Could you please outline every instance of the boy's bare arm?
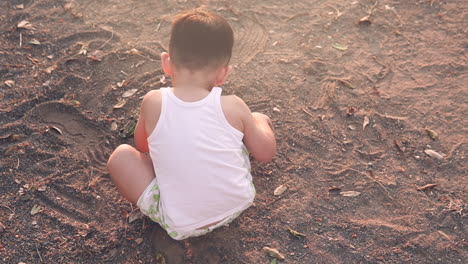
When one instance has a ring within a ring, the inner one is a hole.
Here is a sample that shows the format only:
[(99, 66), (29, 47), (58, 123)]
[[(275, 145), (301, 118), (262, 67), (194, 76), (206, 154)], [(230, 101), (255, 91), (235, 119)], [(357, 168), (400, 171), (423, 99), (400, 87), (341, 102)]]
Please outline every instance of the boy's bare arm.
[(149, 150), (147, 139), (147, 135), (145, 129), (145, 123), (143, 115), (140, 112), (140, 115), (134, 131), (134, 140), (136, 148), (137, 149), (141, 152), (147, 153)]
[(273, 130), (271, 121), (269, 117), (263, 114), (259, 113), (252, 113), (246, 104), (239, 98), (240, 102), (239, 107), (242, 113), (242, 120), (244, 128), (244, 142), (248, 149), (255, 159), (262, 162), (267, 162), (271, 161), (276, 153), (276, 141)]
[(161, 109), (161, 96), (160, 91), (154, 90), (147, 93), (143, 99), (140, 110), (140, 114), (135, 130), (134, 135), (134, 139), (136, 147), (139, 151), (144, 152), (149, 152), (149, 149), (147, 139), (151, 133), (158, 122)]

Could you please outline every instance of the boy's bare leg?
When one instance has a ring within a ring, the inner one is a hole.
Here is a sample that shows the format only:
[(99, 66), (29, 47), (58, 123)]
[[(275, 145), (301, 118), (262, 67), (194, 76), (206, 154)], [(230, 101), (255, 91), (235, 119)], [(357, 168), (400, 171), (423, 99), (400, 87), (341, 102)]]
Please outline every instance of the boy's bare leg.
[(129, 145), (123, 144), (116, 148), (108, 160), (107, 165), (112, 180), (121, 194), (133, 204), (136, 204), (140, 196), (155, 177), (152, 161), (149, 155), (141, 152)]

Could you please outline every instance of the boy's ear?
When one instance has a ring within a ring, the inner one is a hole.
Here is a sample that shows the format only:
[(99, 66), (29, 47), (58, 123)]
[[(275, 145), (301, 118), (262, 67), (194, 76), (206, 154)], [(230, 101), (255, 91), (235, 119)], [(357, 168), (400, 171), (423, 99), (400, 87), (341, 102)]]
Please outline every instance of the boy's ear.
[(232, 70), (232, 66), (228, 65), (223, 67), (218, 70), (215, 81), (215, 86), (218, 86), (224, 84)]
[(173, 72), (172, 65), (169, 54), (166, 52), (162, 52), (161, 55), (161, 63), (163, 70), (166, 75), (172, 76)]

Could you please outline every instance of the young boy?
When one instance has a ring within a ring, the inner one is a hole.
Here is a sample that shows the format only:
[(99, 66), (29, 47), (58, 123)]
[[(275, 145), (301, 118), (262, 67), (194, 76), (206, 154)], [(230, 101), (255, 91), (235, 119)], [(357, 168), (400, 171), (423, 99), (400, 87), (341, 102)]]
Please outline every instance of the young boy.
[(135, 129), (135, 148), (129, 145), (121, 145), (112, 153), (107, 164), (112, 180), (124, 197), (134, 204), (138, 205), (141, 211), (164, 228), (172, 238), (178, 240), (205, 234), (216, 228), (229, 223), (252, 204), (255, 194), (250, 168), (250, 162), (245, 146), (255, 159), (264, 162), (270, 161), (276, 153), (276, 143), (270, 119), (266, 115), (251, 112), (246, 104), (235, 95), (221, 96), (222, 89), (218, 87), (224, 83), (231, 69), (228, 64), (231, 56), (233, 43), (233, 32), (226, 20), (215, 14), (198, 8), (178, 15), (173, 23), (168, 53), (162, 52), (161, 57), (162, 67), (166, 75), (171, 76), (173, 87), (154, 90), (147, 93), (142, 102), (139, 119)]

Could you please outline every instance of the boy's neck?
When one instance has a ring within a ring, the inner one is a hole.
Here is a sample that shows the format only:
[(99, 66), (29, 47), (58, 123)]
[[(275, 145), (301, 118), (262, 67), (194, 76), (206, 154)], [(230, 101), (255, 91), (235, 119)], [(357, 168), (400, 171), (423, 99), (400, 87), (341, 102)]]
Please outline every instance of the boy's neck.
[(197, 71), (193, 71), (186, 69), (179, 69), (174, 73), (172, 83), (173, 81), (173, 87), (178, 89), (180, 88), (186, 90), (190, 89), (191, 90), (202, 90), (211, 91), (214, 85), (214, 81), (215, 75), (209, 71), (201, 70)]

